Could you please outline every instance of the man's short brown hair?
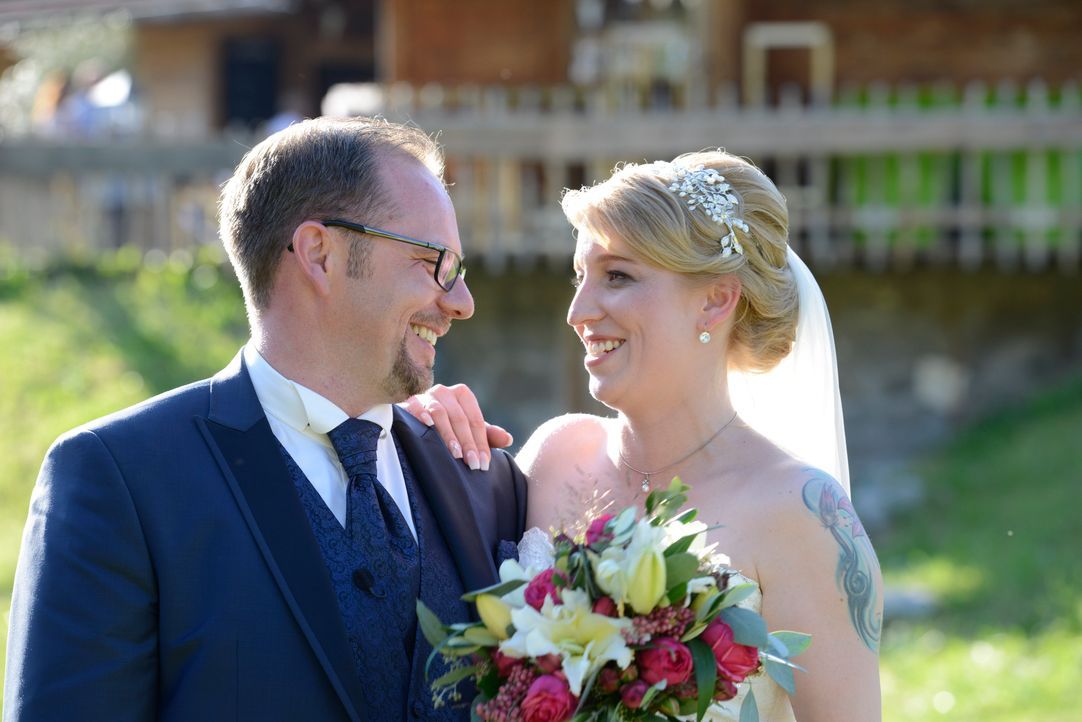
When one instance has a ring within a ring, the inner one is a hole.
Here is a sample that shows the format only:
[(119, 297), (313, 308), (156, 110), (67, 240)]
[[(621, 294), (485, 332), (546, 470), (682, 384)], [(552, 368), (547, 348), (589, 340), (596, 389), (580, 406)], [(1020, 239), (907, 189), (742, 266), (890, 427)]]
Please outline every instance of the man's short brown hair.
[[(417, 159), (442, 181), (444, 160), (439, 145), (420, 129), (379, 119), (358, 117), (349, 119), (319, 118), (299, 122), (265, 139), (246, 154), (224, 187), (219, 202), (220, 236), (243, 289), (249, 313), (267, 308), (278, 266), (297, 226), (307, 220), (342, 216), (376, 226), (396, 214), (379, 169), (389, 155), (404, 154)], [(359, 256), (367, 246), (357, 242), (351, 245), (349, 265), (352, 272), (361, 265)]]

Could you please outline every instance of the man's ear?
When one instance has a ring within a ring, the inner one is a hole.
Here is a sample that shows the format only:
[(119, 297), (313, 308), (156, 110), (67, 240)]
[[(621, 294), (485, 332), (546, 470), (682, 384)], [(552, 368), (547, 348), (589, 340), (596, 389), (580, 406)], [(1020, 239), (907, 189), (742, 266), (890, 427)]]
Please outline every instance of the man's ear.
[(740, 300), (742, 292), (742, 286), (738, 277), (734, 274), (729, 274), (708, 284), (705, 289), (705, 298), (699, 316), (700, 330), (714, 332), (732, 316)]
[(301, 278), (320, 295), (327, 295), (330, 290), (330, 280), (328, 272), (330, 256), (333, 251), (330, 235), (331, 231), (325, 225), (312, 221), (305, 221), (296, 228), (291, 238), (292, 252), (288, 254), (286, 261), (299, 273)]

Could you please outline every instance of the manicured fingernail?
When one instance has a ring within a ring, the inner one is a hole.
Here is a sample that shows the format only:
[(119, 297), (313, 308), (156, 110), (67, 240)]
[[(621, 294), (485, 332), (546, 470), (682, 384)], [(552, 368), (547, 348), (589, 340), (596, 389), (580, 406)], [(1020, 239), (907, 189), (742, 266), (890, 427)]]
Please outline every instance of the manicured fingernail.
[(491, 458), (488, 453), (482, 453), (480, 459), (481, 457), (480, 466), (481, 470), (485, 471), (489, 471)]
[(449, 447), (453, 457), (457, 459), (462, 459), (462, 452), (460, 444), (456, 441), (450, 441)]
[(421, 421), (426, 425), (431, 427), (435, 424), (431, 416), (427, 412), (422, 414)]
[(471, 470), (476, 470), (480, 469), (480, 464), (477, 455), (475, 451), (471, 450), (466, 453), (466, 462)]

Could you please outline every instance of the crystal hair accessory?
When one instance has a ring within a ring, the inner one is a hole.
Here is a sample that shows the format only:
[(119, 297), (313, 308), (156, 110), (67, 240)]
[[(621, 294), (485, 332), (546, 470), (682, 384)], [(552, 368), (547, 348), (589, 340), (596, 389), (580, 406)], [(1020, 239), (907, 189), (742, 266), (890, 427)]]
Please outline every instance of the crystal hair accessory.
[(733, 252), (743, 256), (743, 248), (735, 234), (735, 229), (739, 229), (747, 233), (749, 229), (747, 224), (735, 214), (740, 200), (731, 192), (731, 187), (716, 169), (707, 169), (700, 165), (694, 169), (676, 168), (676, 180), (668, 187), (681, 198), (685, 198), (689, 209), (701, 208), (713, 221), (728, 228), (729, 233), (720, 239), (722, 257), (729, 257)]

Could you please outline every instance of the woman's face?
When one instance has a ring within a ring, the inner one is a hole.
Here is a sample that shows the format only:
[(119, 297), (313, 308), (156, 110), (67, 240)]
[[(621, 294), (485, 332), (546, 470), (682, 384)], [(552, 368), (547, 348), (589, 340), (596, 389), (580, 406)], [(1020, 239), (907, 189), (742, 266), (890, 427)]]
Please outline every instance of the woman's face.
[(680, 274), (646, 264), (620, 238), (601, 239), (582, 230), (577, 241), (574, 263), (577, 290), (568, 310), (567, 320), (585, 346), (584, 364), (590, 376), (590, 392), (598, 401), (625, 412), (639, 403), (660, 403), (676, 401), (689, 390), (714, 382), (702, 376), (711, 372), (697, 337), (706, 292)]

